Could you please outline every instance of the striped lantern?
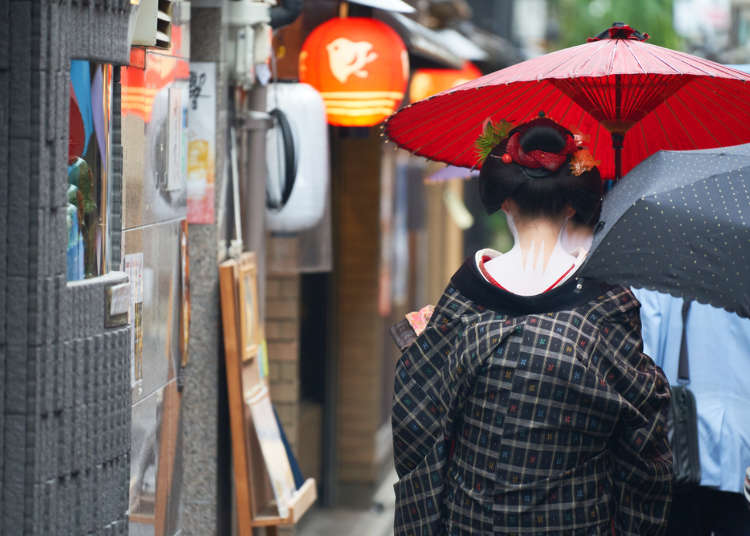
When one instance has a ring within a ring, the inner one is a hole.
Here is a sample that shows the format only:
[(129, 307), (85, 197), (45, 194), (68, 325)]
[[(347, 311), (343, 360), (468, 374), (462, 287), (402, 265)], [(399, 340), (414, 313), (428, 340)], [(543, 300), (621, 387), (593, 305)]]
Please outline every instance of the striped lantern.
[(478, 78), (483, 75), (480, 70), (468, 60), (461, 69), (417, 69), (412, 76), (409, 88), (409, 92), (410, 102), (416, 102), (474, 79)]
[(366, 127), (378, 124), (391, 114), (402, 102), (409, 75), (408, 53), (403, 42), (396, 32), (384, 23), (374, 19), (353, 17), (332, 19), (314, 29), (303, 45), (299, 59), (299, 82), (310, 84), (320, 92), (325, 103), (328, 123), (333, 125)]

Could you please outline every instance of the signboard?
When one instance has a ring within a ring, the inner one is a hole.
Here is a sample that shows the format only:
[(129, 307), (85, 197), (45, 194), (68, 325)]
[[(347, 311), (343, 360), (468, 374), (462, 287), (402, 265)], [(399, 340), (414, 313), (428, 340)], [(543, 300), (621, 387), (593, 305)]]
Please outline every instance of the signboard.
[(187, 217), (189, 223), (214, 223), (215, 150), (216, 98), (216, 64), (209, 62), (194, 62), (190, 64), (189, 93), (189, 104), (188, 109), (189, 117), (187, 175)]
[(143, 312), (143, 275), (144, 261), (143, 252), (125, 255), (122, 261), (123, 270), (128, 276), (130, 284), (130, 299), (128, 315), (129, 321), (132, 327), (130, 348), (131, 362), (131, 388), (135, 387), (143, 379), (143, 324), (142, 320)]

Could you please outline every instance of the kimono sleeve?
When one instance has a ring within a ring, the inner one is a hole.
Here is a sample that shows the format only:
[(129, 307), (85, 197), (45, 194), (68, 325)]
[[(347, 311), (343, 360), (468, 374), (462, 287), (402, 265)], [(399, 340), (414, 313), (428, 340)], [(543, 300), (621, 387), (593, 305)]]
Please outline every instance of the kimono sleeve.
[(395, 467), (400, 478), (417, 467), (438, 442), (445, 442), (451, 413), (450, 409), (455, 405), (456, 386), (451, 385), (451, 375), (445, 372), (456, 352), (460, 352), (462, 323), (458, 318), (438, 325), (432, 322), (403, 354), (397, 363), (395, 376), (392, 421)]
[(613, 465), (612, 472), (616, 495), (615, 534), (633, 536), (659, 535), (665, 532), (671, 502), (672, 486), (672, 454), (667, 435), (667, 421), (670, 399), (669, 385), (663, 373), (648, 356), (644, 354), (637, 307), (607, 321), (602, 331), (605, 345), (612, 354), (612, 368), (608, 371), (606, 380), (619, 394), (622, 400), (621, 416), (610, 444)]

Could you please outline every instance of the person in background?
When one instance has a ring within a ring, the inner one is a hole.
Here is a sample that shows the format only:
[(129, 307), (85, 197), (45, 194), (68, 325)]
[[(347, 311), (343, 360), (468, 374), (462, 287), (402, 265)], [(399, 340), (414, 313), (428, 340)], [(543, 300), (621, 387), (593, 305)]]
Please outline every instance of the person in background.
[[(689, 491), (675, 491), (667, 535), (684, 536), (750, 536), (750, 511), (742, 494), (745, 472), (750, 464), (750, 338), (750, 320), (711, 306), (692, 302), (687, 315), (686, 336), (690, 373), (689, 388), (696, 398), (701, 475), (701, 485)], [(645, 352), (663, 369), (671, 384), (676, 384), (682, 331), (682, 299), (657, 292), (635, 289), (634, 293), (641, 304), (642, 333)]]

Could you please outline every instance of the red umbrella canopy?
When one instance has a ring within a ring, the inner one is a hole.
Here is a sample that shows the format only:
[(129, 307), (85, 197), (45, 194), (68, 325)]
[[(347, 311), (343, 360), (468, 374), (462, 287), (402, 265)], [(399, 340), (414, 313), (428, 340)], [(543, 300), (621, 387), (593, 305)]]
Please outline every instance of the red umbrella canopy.
[[(457, 166), (480, 167), (474, 145), (488, 119), (496, 122), (505, 119), (517, 125), (538, 116), (540, 112), (567, 127), (591, 135), (587, 146), (601, 163), (599, 168), (603, 178), (618, 178), (656, 151), (663, 149), (687, 150), (750, 143), (750, 75), (696, 56), (645, 43), (648, 37), (618, 22), (612, 27), (587, 43), (554, 52), (500, 70), (405, 107), (390, 117), (385, 126), (388, 137), (413, 153)], [(618, 151), (621, 161), (617, 167)]]

